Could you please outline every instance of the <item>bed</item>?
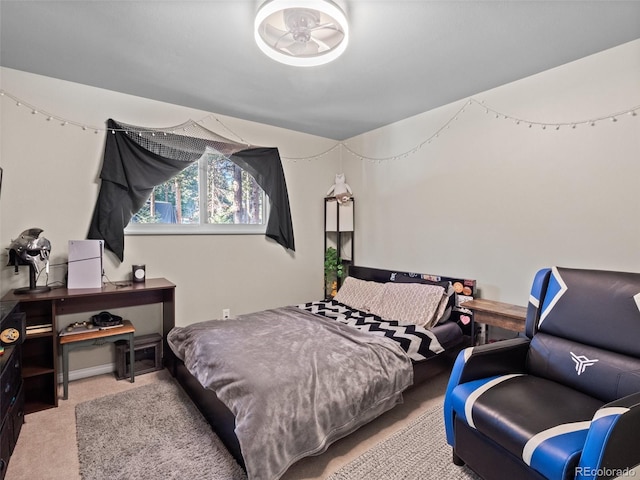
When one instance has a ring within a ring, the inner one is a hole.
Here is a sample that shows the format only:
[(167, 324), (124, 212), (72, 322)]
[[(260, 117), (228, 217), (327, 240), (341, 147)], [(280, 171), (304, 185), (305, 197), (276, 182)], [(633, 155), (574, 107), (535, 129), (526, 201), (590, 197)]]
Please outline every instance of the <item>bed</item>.
[(323, 453), (328, 446), (402, 402), (402, 392), (427, 380), (434, 360), (449, 359), (470, 342), (471, 313), (459, 304), (474, 296), (476, 284), (473, 280), (351, 266), (347, 277), (335, 298), (277, 308), (240, 316), (231, 320), (212, 320), (172, 329), (166, 338), (174, 358), (172, 372), (233, 456), (246, 471), (249, 479), (277, 480), (294, 463), (304, 457)]

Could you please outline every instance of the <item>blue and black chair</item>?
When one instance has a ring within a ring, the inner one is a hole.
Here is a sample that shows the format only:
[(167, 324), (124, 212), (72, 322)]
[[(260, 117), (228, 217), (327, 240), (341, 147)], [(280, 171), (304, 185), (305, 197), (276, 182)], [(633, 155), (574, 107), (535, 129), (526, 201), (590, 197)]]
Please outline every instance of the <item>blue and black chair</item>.
[(640, 477), (640, 274), (555, 267), (541, 270), (535, 276), (528, 305), (525, 332), (518, 338), (468, 348), (460, 352), (453, 368), (445, 395), (444, 410), (447, 442), (453, 447), (453, 462), (459, 465), (466, 464), (484, 479), (599, 479)]

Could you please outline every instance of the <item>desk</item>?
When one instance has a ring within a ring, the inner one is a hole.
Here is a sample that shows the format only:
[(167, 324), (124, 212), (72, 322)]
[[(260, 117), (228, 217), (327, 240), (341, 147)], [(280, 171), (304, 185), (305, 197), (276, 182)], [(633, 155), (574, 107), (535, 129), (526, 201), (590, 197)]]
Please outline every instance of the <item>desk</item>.
[[(130, 365), (133, 365), (134, 359), (134, 337), (135, 329), (129, 320), (124, 320), (122, 326), (112, 328), (87, 330), (86, 332), (70, 334), (59, 337), (59, 342), (62, 348), (63, 364), (63, 400), (68, 399), (68, 386), (69, 364), (68, 359), (69, 351), (76, 348), (85, 347), (93, 345), (101, 345), (106, 342), (114, 343), (120, 340), (126, 340), (129, 342), (130, 356)], [(132, 384), (134, 381), (134, 369), (131, 367), (130, 378)]]
[(147, 279), (142, 283), (132, 283), (125, 286), (106, 284), (101, 288), (81, 289), (54, 288), (47, 292), (21, 294), (17, 295), (12, 292), (5, 294), (1, 301), (19, 301), (21, 310), (26, 314), (26, 326), (42, 326), (36, 331), (28, 332), (22, 346), (23, 358), (23, 375), (25, 395), (25, 414), (58, 406), (58, 326), (57, 317), (66, 314), (89, 312), (96, 312), (112, 309), (158, 303), (162, 303), (163, 355), (163, 362), (166, 366), (172, 359), (172, 354), (166, 341), (166, 335), (175, 325), (175, 285), (164, 278)]
[(479, 322), (484, 324), (518, 332), (523, 332), (525, 328), (525, 324), (527, 309), (526, 307), (485, 299), (474, 299), (461, 304), (462, 307), (471, 309), (474, 314), (474, 322)]

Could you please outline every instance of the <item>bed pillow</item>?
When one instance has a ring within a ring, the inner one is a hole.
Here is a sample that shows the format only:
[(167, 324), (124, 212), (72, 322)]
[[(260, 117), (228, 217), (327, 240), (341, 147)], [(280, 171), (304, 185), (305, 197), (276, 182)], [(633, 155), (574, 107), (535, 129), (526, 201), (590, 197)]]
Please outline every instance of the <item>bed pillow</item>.
[(426, 328), (430, 328), (437, 323), (436, 315), (444, 295), (444, 290), (443, 286), (417, 283), (400, 283), (391, 282), (385, 283), (380, 303), (371, 312), (387, 320), (395, 320), (402, 324), (413, 324)]
[(450, 317), (455, 302), (454, 289), (450, 281), (438, 281), (426, 279), (419, 276), (412, 277), (404, 275), (398, 275), (395, 279), (396, 283), (416, 283), (428, 285), (434, 285), (443, 287), (444, 291), (443, 296), (435, 314), (435, 320), (434, 324), (438, 324), (446, 322)]
[(372, 312), (376, 310), (382, 295), (384, 284), (372, 281), (367, 281), (348, 276), (344, 281), (338, 292), (334, 298), (334, 300), (355, 309), (367, 312)]

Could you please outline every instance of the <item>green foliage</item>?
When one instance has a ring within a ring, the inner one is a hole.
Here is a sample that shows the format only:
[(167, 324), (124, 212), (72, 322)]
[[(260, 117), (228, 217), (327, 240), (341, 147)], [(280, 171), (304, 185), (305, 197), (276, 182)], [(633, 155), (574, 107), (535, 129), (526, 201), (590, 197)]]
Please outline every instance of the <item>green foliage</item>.
[[(264, 223), (265, 207), (264, 193), (261, 188), (250, 174), (221, 154), (209, 152), (198, 161), (195, 161), (167, 182), (154, 187), (151, 202), (167, 202), (176, 207), (177, 223), (188, 224), (208, 223), (213, 224), (260, 224)], [(135, 223), (161, 223), (159, 215), (151, 215), (149, 202), (135, 215)]]
[(146, 203), (135, 215), (135, 223), (158, 223), (159, 219), (157, 215), (151, 215), (149, 203)]
[(324, 270), (326, 280), (330, 280), (340, 278), (342, 278), (344, 274), (344, 267), (341, 259), (338, 254), (338, 251), (333, 247), (328, 247), (325, 253)]

